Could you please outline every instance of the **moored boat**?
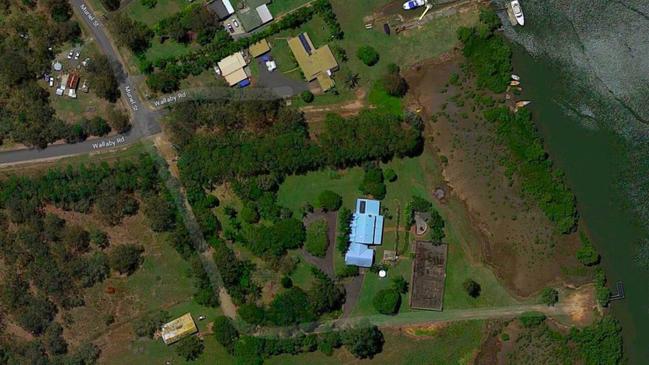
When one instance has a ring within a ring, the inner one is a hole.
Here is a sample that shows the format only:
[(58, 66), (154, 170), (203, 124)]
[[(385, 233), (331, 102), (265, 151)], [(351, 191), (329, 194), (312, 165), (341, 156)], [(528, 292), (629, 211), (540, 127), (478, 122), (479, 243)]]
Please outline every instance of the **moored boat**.
[(426, 5), (426, 0), (410, 0), (403, 3), (403, 9), (406, 10), (410, 10), (418, 8), (422, 6)]
[(514, 15), (518, 24), (522, 26), (524, 25), (524, 17), (522, 9), (518, 0), (512, 0), (510, 4)]

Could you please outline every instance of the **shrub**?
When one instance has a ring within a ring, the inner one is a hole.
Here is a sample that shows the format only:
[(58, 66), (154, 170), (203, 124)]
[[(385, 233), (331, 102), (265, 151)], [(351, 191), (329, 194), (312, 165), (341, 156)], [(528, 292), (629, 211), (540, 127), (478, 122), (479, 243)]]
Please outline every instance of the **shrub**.
[(588, 237), (584, 231), (580, 231), (581, 246), (578, 250), (576, 254), (577, 259), (584, 265), (588, 266), (597, 265), (600, 261), (600, 256), (592, 245)]
[(393, 289), (383, 289), (376, 293), (373, 299), (373, 306), (378, 312), (382, 314), (389, 315), (396, 314), (399, 309), (401, 301), (401, 296), (397, 290)]
[(144, 250), (142, 246), (131, 244), (124, 244), (116, 247), (109, 253), (109, 262), (111, 269), (118, 271), (120, 273), (129, 275), (136, 271), (142, 261), (141, 255)]
[(406, 81), (400, 73), (400, 70), (398, 66), (394, 64), (390, 64), (386, 73), (382, 78), (382, 85), (385, 90), (390, 96), (399, 97), (403, 97), (407, 93), (408, 89), (408, 85)]
[(621, 362), (623, 355), (623, 344), (620, 324), (613, 318), (606, 316), (598, 322), (590, 326), (580, 330), (574, 327), (571, 331), (570, 338), (577, 343), (577, 347), (583, 359), (585, 364), (598, 364), (600, 365), (609, 364), (613, 365)]
[(535, 327), (541, 324), (546, 318), (546, 317), (543, 313), (532, 311), (528, 312), (526, 312), (522, 314), (519, 318), (520, 321), (523, 326), (527, 328), (534, 327)]
[(334, 192), (329, 190), (325, 190), (319, 194), (318, 199), (318, 207), (326, 211), (337, 211), (341, 207), (342, 203), (342, 197)]
[(136, 335), (140, 337), (147, 337), (152, 338), (156, 331), (160, 329), (160, 327), (170, 319), (169, 313), (165, 311), (159, 311), (152, 314), (147, 315), (133, 321), (133, 328)]
[(259, 307), (254, 303), (249, 303), (241, 305), (238, 309), (237, 312), (242, 319), (249, 324), (258, 325), (262, 324), (265, 320), (266, 314), (263, 308)]
[(215, 319), (213, 326), (213, 331), (217, 341), (227, 349), (229, 353), (233, 353), (235, 344), (239, 337), (239, 334), (235, 327), (231, 323), (230, 319), (224, 316), (220, 316)]
[(559, 294), (557, 290), (553, 288), (545, 288), (542, 292), (541, 297), (541, 301), (549, 306), (552, 306), (558, 302), (559, 298)]
[(378, 63), (380, 57), (377, 51), (373, 47), (369, 46), (361, 46), (357, 51), (357, 56), (364, 64), (368, 66), (372, 66)]
[(403, 277), (404, 276), (399, 275), (399, 276), (392, 279), (393, 288), (402, 294), (406, 294), (408, 291), (409, 284), (408, 283)]
[(120, 5), (120, 0), (101, 0), (101, 3), (105, 6), (107, 10), (112, 11), (119, 9)]
[(471, 279), (467, 279), (467, 280), (463, 282), (463, 287), (467, 294), (473, 298), (476, 298), (480, 296), (481, 292), (481, 288), (480, 284), (475, 281)]
[(392, 182), (396, 181), (398, 177), (396, 173), (393, 169), (389, 168), (385, 170), (384, 175), (385, 180), (389, 181), (387, 182)]
[(250, 202), (249, 202), (244, 205), (244, 206), (239, 214), (239, 217), (245, 222), (249, 224), (253, 224), (258, 222), (260, 218), (258, 213), (257, 208), (254, 203)]
[(287, 276), (283, 276), (285, 277), (282, 277), (281, 282), (282, 287), (288, 289), (292, 287), (293, 287), (293, 282), (291, 278)]
[(314, 94), (308, 90), (304, 90), (300, 95), (303, 101), (307, 103), (311, 103), (314, 99)]
[(380, 168), (372, 166), (365, 170), (365, 174), (361, 183), (359, 187), (360, 191), (364, 193), (372, 196), (376, 199), (380, 200), (384, 198), (386, 193), (386, 187), (384, 183), (384, 178), (382, 170)]
[(328, 226), (326, 220), (319, 220), (309, 225), (306, 230), (306, 234), (305, 249), (311, 254), (318, 257), (324, 257), (326, 253), (329, 244), (328, 235)]
[(342, 341), (345, 346), (355, 357), (363, 359), (366, 358), (371, 358), (376, 354), (381, 352), (384, 341), (383, 335), (376, 326), (371, 326), (369, 327), (362, 327), (345, 331), (342, 336)]
[(188, 361), (192, 361), (197, 359), (201, 355), (204, 350), (204, 345), (202, 341), (196, 336), (189, 336), (182, 339), (175, 344), (175, 352), (182, 358)]

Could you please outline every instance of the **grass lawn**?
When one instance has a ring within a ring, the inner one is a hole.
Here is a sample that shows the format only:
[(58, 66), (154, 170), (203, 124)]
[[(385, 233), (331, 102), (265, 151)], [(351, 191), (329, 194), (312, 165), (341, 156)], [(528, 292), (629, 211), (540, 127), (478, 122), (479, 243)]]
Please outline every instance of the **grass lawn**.
[(344, 348), (335, 351), (331, 357), (325, 355), (320, 352), (316, 352), (297, 355), (281, 355), (265, 360), (265, 364), (289, 365), (306, 364), (314, 365), (337, 364), (406, 364), (410, 365), (429, 364), (469, 364), (484, 338), (484, 321), (464, 321), (450, 324), (446, 327), (430, 333), (422, 332), (420, 336), (409, 336), (394, 330), (383, 330), (385, 341), (382, 352), (378, 354), (372, 359), (358, 360)]
[(313, 274), (311, 265), (303, 261), (301, 261), (297, 266), (295, 270), (291, 273), (290, 277), (292, 280), (294, 285), (306, 290), (310, 288), (315, 278)]
[(369, 93), (368, 98), (369, 103), (375, 106), (380, 110), (383, 110), (391, 114), (397, 115), (399, 116), (403, 115), (403, 103), (401, 98), (395, 97), (388, 94), (382, 86), (380, 81), (376, 81), (372, 86)]
[(297, 8), (301, 6), (310, 2), (312, 0), (273, 0), (268, 6), (272, 14), (276, 18)]
[(191, 4), (186, 0), (158, 0), (156, 5), (151, 9), (143, 5), (142, 0), (133, 0), (126, 8), (125, 10), (132, 19), (139, 21), (151, 27), (156, 24), (161, 20), (178, 12)]
[[(385, 169), (390, 168), (394, 170), (398, 177), (395, 182), (387, 183), (387, 194), (382, 203), (382, 207), (387, 208), (384, 230), (383, 244), (376, 249), (375, 262), (381, 262), (384, 249), (394, 250), (397, 243), (397, 213), (400, 221), (398, 245), (401, 257), (399, 263), (388, 271), (388, 279), (380, 279), (375, 273), (369, 273), (365, 276), (360, 297), (352, 315), (357, 316), (376, 314), (372, 304), (372, 300), (376, 292), (391, 285), (391, 278), (402, 274), (409, 282), (411, 277), (412, 261), (408, 251), (412, 239), (403, 225), (405, 221), (405, 207), (413, 195), (424, 197), (435, 202), (431, 195), (432, 189), (442, 183), (437, 163), (428, 151), (418, 157), (413, 158), (395, 159), (381, 166)], [(449, 245), (449, 253), (444, 303), (444, 309), (453, 309), (483, 306), (495, 306), (511, 304), (515, 302), (487, 267), (470, 259), (470, 254), (476, 248), (469, 241), (471, 237), (464, 231), (469, 223), (464, 215), (454, 212), (454, 221), (449, 221), (448, 214), (449, 205), (445, 206), (436, 205), (442, 215), (446, 220), (446, 241)], [(340, 171), (326, 170), (288, 177), (280, 187), (278, 194), (278, 203), (297, 212), (305, 202), (314, 203), (321, 191), (329, 189), (343, 196), (343, 204), (351, 209), (354, 205), (355, 199), (363, 195), (357, 190), (363, 175), (362, 168), (356, 167)], [(482, 287), (482, 295), (477, 299), (470, 298), (464, 291), (462, 284), (468, 277), (478, 281)], [(334, 264), (337, 270), (344, 264), (342, 254), (336, 254), (334, 260)], [(409, 312), (408, 296), (404, 294), (401, 308), (402, 312)], [(453, 204), (452, 209), (459, 208)]]
[(188, 45), (182, 44), (170, 39), (165, 41), (164, 44), (160, 43), (159, 37), (154, 37), (151, 43), (151, 47), (145, 52), (146, 59), (153, 62), (160, 58), (173, 57), (179, 57), (189, 53), (193, 50), (199, 48), (199, 46), (196, 42)]

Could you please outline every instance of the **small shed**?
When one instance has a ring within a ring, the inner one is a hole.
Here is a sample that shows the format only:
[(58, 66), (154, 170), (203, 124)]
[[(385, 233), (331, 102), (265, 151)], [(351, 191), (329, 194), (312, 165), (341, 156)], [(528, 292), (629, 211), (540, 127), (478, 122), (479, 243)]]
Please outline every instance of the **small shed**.
[(176, 342), (185, 337), (198, 332), (198, 329), (190, 313), (187, 313), (182, 316), (171, 321), (163, 325), (161, 329), (161, 336), (165, 344), (169, 345)]
[(253, 44), (249, 47), (249, 51), (252, 57), (256, 58), (270, 51), (270, 46), (269, 42), (265, 39), (260, 40), (260, 41)]

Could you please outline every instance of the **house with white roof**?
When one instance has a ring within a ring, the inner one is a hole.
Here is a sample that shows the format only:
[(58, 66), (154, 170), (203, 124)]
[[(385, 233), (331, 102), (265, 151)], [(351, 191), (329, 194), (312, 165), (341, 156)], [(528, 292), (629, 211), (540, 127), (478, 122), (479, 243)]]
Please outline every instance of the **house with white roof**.
[(382, 244), (382, 238), (384, 218), (380, 213), (380, 202), (376, 200), (362, 199), (357, 199), (355, 212), (350, 223), (351, 232), (349, 237), (350, 243), (349, 248), (345, 256), (345, 261), (347, 265), (353, 265), (363, 267), (371, 267), (373, 261), (374, 251), (370, 246)]

